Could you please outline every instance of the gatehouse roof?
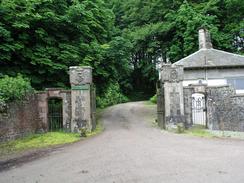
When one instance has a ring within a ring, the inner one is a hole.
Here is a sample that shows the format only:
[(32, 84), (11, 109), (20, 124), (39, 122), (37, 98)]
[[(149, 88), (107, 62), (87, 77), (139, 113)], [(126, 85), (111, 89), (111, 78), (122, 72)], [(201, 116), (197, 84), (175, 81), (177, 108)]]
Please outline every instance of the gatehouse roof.
[(211, 48), (209, 49), (201, 49), (194, 53), (174, 63), (176, 65), (183, 65), (185, 69), (186, 68), (195, 68), (214, 67), (244, 67), (244, 56), (227, 52), (224, 51)]
[(211, 38), (210, 34), (207, 29), (202, 28), (200, 29), (199, 30), (198, 36), (199, 44), (199, 50), (196, 52), (180, 60), (173, 64), (174, 65), (183, 65), (185, 69), (186, 68), (192, 69), (195, 68), (204, 68), (208, 67), (209, 68), (214, 67), (212, 68), (221, 67), (244, 67), (244, 56), (236, 54), (231, 53), (213, 48), (212, 45)]

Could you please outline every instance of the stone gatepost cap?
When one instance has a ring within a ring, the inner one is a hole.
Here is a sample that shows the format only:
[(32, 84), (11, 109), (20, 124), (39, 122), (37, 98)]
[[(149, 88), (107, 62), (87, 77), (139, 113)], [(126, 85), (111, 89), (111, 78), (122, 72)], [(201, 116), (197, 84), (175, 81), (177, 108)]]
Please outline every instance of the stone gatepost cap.
[(172, 82), (176, 82), (183, 81), (184, 75), (183, 77), (184, 73), (184, 69), (182, 65), (173, 65), (169, 64), (171, 65), (163, 65), (163, 67), (161, 69), (161, 81), (166, 82), (164, 81)]
[(70, 82), (71, 86), (74, 86), (86, 84), (91, 84), (92, 82), (92, 67), (88, 66), (72, 66), (68, 69), (70, 69), (69, 73), (70, 75)]
[(70, 70), (73, 69), (94, 69), (90, 66), (70, 66), (69, 68)]

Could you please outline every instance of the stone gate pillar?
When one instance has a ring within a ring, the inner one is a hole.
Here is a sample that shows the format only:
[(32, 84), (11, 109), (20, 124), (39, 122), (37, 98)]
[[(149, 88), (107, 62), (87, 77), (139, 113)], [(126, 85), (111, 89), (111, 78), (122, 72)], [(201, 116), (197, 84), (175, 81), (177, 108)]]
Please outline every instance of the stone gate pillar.
[(162, 90), (164, 93), (164, 105), (165, 105), (164, 109), (165, 109), (164, 113), (165, 117), (164, 121), (166, 130), (167, 129), (172, 129), (176, 128), (177, 124), (180, 123), (185, 123), (184, 112), (184, 107), (183, 86), (183, 75), (184, 71), (183, 70), (183, 66), (180, 65), (164, 64), (161, 69), (161, 74)]
[(92, 127), (91, 114), (91, 107), (90, 103), (91, 98), (91, 94), (90, 89), (91, 91), (92, 77), (92, 68), (90, 67), (72, 66), (74, 67), (70, 67), (70, 73), (69, 71), (70, 76), (71, 92), (71, 110), (72, 108), (71, 117), (71, 131), (74, 132), (78, 132), (80, 128), (85, 128), (88, 130), (86, 131), (91, 131)]

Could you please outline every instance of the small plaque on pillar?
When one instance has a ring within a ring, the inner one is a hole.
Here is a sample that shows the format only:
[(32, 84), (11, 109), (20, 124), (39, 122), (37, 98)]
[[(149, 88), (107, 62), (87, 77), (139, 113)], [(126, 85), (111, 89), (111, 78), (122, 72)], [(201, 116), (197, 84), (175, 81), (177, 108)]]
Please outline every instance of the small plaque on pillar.
[(75, 67), (70, 67), (70, 71), (69, 71), (70, 76), (70, 80), (71, 86), (78, 86), (86, 84), (91, 84), (92, 82), (92, 69), (91, 67), (87, 67), (73, 66)]

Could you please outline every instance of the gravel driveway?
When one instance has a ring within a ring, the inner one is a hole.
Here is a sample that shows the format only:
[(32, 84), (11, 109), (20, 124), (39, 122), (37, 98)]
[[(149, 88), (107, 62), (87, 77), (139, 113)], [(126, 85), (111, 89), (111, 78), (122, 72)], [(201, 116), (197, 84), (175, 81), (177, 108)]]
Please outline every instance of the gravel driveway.
[(23, 182), (34, 183), (38, 182), (49, 183), (92, 183), (96, 182), (101, 183), (132, 183), (136, 182), (141, 183), (232, 183), (244, 183), (244, 141), (240, 140), (222, 139), (211, 139), (179, 135), (161, 131), (161, 130), (152, 126), (152, 122), (156, 112), (156, 108), (150, 105), (146, 105), (142, 102), (133, 102), (114, 106), (107, 109), (102, 118), (106, 130), (101, 134), (90, 139), (66, 146), (36, 160), (26, 163), (21, 166), (0, 173), (0, 183)]

